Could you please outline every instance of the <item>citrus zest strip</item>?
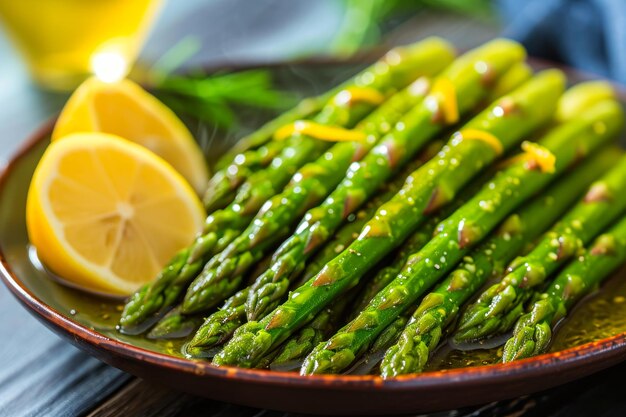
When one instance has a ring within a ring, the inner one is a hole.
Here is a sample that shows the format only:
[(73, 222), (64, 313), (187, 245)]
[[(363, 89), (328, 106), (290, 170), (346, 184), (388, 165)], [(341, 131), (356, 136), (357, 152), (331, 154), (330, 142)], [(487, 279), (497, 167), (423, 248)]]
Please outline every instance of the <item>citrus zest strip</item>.
[(548, 173), (555, 173), (555, 165), (556, 159), (554, 155), (546, 148), (534, 142), (524, 141), (521, 146), (521, 147), (524, 152), (526, 159), (534, 162), (540, 167), (541, 172)]
[(500, 141), (497, 137), (490, 133), (482, 130), (476, 129), (463, 129), (459, 131), (454, 135), (463, 140), (476, 140), (481, 141), (489, 145), (494, 151), (497, 155), (501, 155), (504, 149)]
[(359, 131), (346, 129), (334, 126), (330, 126), (322, 125), (311, 121), (299, 120), (293, 123), (288, 124), (280, 128), (276, 131), (274, 136), (276, 140), (284, 140), (296, 134), (306, 135), (321, 140), (333, 142), (354, 141), (358, 142), (365, 141), (368, 136), (364, 133)]
[(359, 102), (368, 103), (374, 105), (380, 104), (385, 100), (385, 96), (379, 91), (373, 88), (365, 87), (349, 87), (344, 89), (335, 95), (334, 103), (338, 105), (352, 105)]
[(453, 124), (459, 121), (459, 112), (455, 85), (447, 78), (437, 78), (432, 87), (430, 95), (437, 97), (438, 101), (442, 108), (444, 119), (447, 124)]

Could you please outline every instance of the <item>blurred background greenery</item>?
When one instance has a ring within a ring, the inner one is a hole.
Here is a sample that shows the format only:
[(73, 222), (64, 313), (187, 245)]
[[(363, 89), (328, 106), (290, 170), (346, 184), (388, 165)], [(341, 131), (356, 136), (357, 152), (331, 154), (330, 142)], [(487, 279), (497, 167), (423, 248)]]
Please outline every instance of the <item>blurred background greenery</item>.
[[(524, 43), (532, 55), (563, 62), (626, 83), (626, 0), (260, 0), (96, 0), (91, 6), (118, 3), (126, 8), (130, 4), (163, 4), (147, 35), (130, 76), (151, 88), (174, 109), (222, 129), (236, 128), (240, 120), (239, 107), (258, 109), (271, 113), (291, 106), (295, 98), (283, 92), (274, 83), (268, 71), (258, 69), (231, 74), (228, 70), (242, 66), (257, 67), (272, 63), (315, 58), (345, 59), (369, 51), (382, 51), (394, 45), (406, 43), (431, 35), (437, 35), (449, 39), (460, 49), (470, 48), (497, 36), (510, 36)], [(53, 93), (34, 86), (29, 80), (24, 63), (18, 59), (18, 52), (0, 32), (0, 100), (9, 100), (11, 95), (20, 94), (26, 107), (15, 106), (5, 110), (9, 120), (21, 134), (31, 130), (33, 121), (55, 113), (67, 97), (67, 93)], [(17, 5), (28, 12), (25, 19), (32, 19), (31, 29), (45, 35), (65, 32), (71, 24), (61, 24), (49, 18), (41, 7), (31, 7), (42, 0), (0, 0), (0, 24), (10, 29), (4, 7)], [(115, 18), (93, 9), (91, 18), (108, 27), (121, 24), (125, 19)], [(72, 9), (86, 8), (84, 0), (45, 0)], [(97, 30), (88, 18), (87, 30)]]
[[(273, 48), (265, 49), (266, 56), (258, 56), (253, 48), (248, 48), (251, 53), (246, 57), (242, 57), (244, 62), (264, 62), (272, 60), (273, 56), (280, 55), (280, 59), (293, 60), (305, 59), (312, 56), (325, 56), (340, 59), (346, 59), (362, 51), (374, 48), (387, 48), (389, 44), (398, 43), (385, 37), (417, 17), (421, 19), (433, 19), (437, 16), (445, 15), (457, 19), (471, 21), (476, 25), (494, 29), (498, 26), (492, 2), (487, 0), (338, 0), (333, 2), (317, 2), (302, 10), (309, 15), (318, 13), (323, 19), (315, 21), (316, 25), (294, 25), (290, 32)], [(208, 52), (210, 41), (201, 34), (189, 34), (166, 50), (147, 71), (136, 70), (135, 75), (154, 87), (161, 98), (171, 107), (181, 113), (187, 113), (204, 121), (216, 124), (223, 128), (230, 128), (237, 124), (237, 116), (233, 106), (249, 106), (270, 110), (282, 110), (294, 104), (295, 98), (273, 88), (269, 72), (262, 70), (245, 71), (234, 74), (217, 73), (210, 75), (197, 71), (184, 77), (175, 75), (176, 69), (207, 63), (197, 60)], [(287, 19), (299, 21), (302, 17), (295, 8), (291, 12), (268, 7), (278, 15), (285, 13)], [(266, 1), (278, 7), (287, 5), (286, 3)], [(282, 21), (274, 15), (269, 20)], [(289, 27), (290, 22), (282, 22)]]
[(417, 0), (413, 1), (397, 0), (342, 0), (345, 10), (341, 24), (330, 46), (329, 52), (341, 56), (351, 55), (363, 47), (375, 45), (380, 42), (385, 33), (421, 11), (431, 9), (440, 10), (485, 20), (493, 20), (494, 16), (493, 3), (489, 0)]

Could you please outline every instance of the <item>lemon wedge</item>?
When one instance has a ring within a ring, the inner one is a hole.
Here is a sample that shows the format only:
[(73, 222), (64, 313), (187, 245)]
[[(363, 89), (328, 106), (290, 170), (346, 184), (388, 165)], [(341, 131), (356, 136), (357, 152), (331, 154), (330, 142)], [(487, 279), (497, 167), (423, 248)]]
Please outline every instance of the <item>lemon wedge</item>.
[(190, 243), (201, 229), (205, 215), (203, 207), (194, 190), (168, 163), (143, 147), (113, 135), (101, 133), (76, 133), (51, 144), (42, 157), (34, 173), (28, 193), (26, 212), (28, 233), (41, 261), (57, 275), (82, 287), (108, 293), (122, 295), (130, 294), (143, 284), (152, 280), (175, 253)]
[(208, 168), (201, 150), (191, 134), (182, 121), (165, 105), (134, 82), (126, 79), (112, 83), (106, 83), (94, 77), (83, 82), (74, 92), (64, 107), (56, 123), (52, 136), (53, 142), (71, 133), (82, 132), (101, 132), (114, 134), (146, 147), (170, 163), (190, 183), (197, 193), (201, 194), (206, 186), (208, 177)]

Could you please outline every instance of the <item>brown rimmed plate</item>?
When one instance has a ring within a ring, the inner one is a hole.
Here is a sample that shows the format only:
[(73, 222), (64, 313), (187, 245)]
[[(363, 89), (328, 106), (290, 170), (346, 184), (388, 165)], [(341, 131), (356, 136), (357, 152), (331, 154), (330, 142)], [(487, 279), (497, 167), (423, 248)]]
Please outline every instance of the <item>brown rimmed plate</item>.
[[(180, 348), (176, 343), (152, 341), (121, 335), (115, 329), (120, 307), (119, 301), (103, 299), (63, 286), (49, 278), (31, 259), (25, 224), (25, 204), (28, 185), (35, 167), (47, 144), (53, 124), (50, 122), (37, 131), (5, 168), (0, 178), (0, 271), (4, 282), (23, 305), (49, 328), (92, 355), (111, 365), (145, 379), (154, 380), (194, 394), (224, 401), (257, 407), (306, 413), (366, 415), (410, 413), (447, 409), (513, 397), (548, 388), (601, 370), (626, 359), (626, 334), (622, 333), (560, 351), (513, 363), (429, 372), (385, 381), (375, 376), (355, 376), (351, 375), (302, 377), (297, 374), (232, 368), (217, 368), (205, 362), (187, 360), (176, 355)], [(357, 64), (308, 63), (270, 68), (285, 88), (305, 94), (321, 90), (353, 73)], [(235, 134), (214, 137), (201, 128), (200, 133), (212, 156), (234, 139)], [(251, 115), (245, 119), (252, 125), (259, 124), (258, 115)]]

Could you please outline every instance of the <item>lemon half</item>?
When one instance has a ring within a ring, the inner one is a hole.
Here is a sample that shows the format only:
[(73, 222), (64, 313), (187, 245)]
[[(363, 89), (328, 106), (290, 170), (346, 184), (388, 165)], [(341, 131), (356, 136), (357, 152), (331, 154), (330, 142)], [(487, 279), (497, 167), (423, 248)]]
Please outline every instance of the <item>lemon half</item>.
[(114, 294), (129, 295), (141, 285), (152, 280), (175, 253), (192, 242), (195, 236), (202, 228), (205, 215), (202, 205), (193, 189), (167, 162), (141, 146), (116, 136), (102, 133), (77, 133), (52, 143), (42, 157), (33, 176), (27, 198), (27, 225), (29, 237), (43, 263), (58, 275), (81, 286)]
[(103, 82), (94, 77), (87, 80), (76, 89), (64, 107), (56, 123), (52, 136), (53, 142), (71, 133), (82, 132), (101, 132), (114, 134), (146, 147), (170, 163), (192, 186), (199, 195), (203, 192), (208, 179), (208, 168), (201, 150), (191, 134), (182, 121), (165, 105), (134, 82), (126, 79), (112, 83)]

